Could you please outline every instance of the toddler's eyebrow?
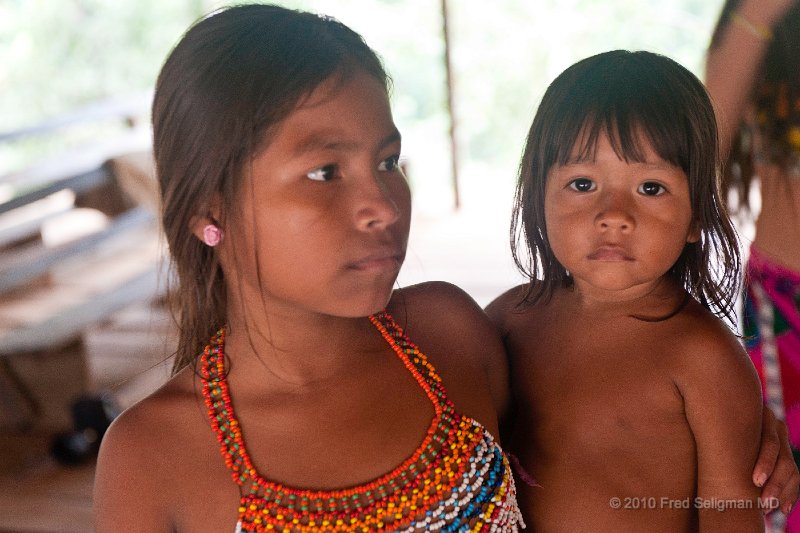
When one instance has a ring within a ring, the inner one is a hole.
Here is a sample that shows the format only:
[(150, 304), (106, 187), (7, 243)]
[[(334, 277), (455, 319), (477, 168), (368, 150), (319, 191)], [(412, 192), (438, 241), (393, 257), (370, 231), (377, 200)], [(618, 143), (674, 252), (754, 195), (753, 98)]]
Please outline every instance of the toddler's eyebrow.
[[(295, 156), (299, 156), (318, 151), (355, 151), (359, 149), (359, 143), (354, 141), (342, 141), (336, 139), (337, 135), (336, 132), (321, 131), (311, 135), (298, 144), (293, 151)], [(401, 135), (397, 128), (393, 128), (392, 132), (383, 139), (379, 144), (378, 148), (382, 149), (389, 145), (401, 141)]]
[(658, 162), (635, 162), (635, 164), (639, 165), (648, 170), (669, 170), (675, 168), (675, 165), (664, 161), (660, 161)]
[[(675, 168), (675, 165), (665, 161), (651, 162), (629, 160), (629, 165), (636, 165), (646, 170), (669, 170)], [(562, 166), (570, 166), (574, 165), (576, 166), (595, 163), (596, 159), (587, 157), (588, 158), (569, 158)]]

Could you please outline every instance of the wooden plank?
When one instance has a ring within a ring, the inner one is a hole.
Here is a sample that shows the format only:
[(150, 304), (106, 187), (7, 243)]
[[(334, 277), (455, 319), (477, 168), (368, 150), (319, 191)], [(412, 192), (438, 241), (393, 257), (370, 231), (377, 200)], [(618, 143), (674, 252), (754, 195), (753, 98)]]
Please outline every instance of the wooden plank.
[(4, 494), (0, 501), (0, 532), (75, 533), (84, 533), (92, 531), (92, 491), (94, 471), (94, 464), (70, 468), (57, 465), (51, 459), (41, 458), (37, 467), (30, 467), (19, 473), (9, 474), (0, 477), (0, 494)]
[(51, 248), (47, 248), (39, 242), (26, 246), (12, 254), (4, 260), (0, 260), (0, 295), (28, 283), (47, 272), (51, 267), (74, 256), (86, 253), (98, 247), (121, 233), (141, 228), (152, 223), (154, 219), (153, 214), (142, 208), (133, 208), (118, 217), (104, 230), (63, 245)]
[(27, 191), (42, 187), (59, 181), (65, 178), (86, 173), (103, 166), (106, 161), (123, 154), (148, 150), (151, 144), (149, 128), (139, 128), (111, 138), (72, 148), (65, 152), (52, 155), (32, 165), (20, 170), (10, 172), (0, 175), (0, 183), (7, 185), (18, 191)]
[(59, 116), (34, 125), (0, 133), (0, 143), (14, 142), (26, 137), (48, 134), (75, 125), (109, 119), (123, 120), (128, 123), (135, 123), (137, 118), (145, 115), (153, 96), (150, 92), (146, 92), (119, 98), (113, 98), (89, 104), (75, 111), (63, 114)]
[(12, 330), (4, 335), (0, 341), (0, 356), (9, 356), (15, 354), (39, 351), (66, 344), (75, 339), (90, 325), (108, 319), (112, 313), (134, 303), (156, 297), (159, 292), (159, 281), (164, 278), (158, 267), (154, 266), (145, 272), (107, 292), (73, 307), (65, 312), (33, 325)]
[(109, 180), (110, 175), (107, 168), (102, 167), (94, 169), (63, 179), (42, 187), (31, 190), (29, 192), (18, 195), (4, 203), (0, 204), (0, 214), (8, 212), (31, 203), (35, 201), (43, 199), (55, 193), (65, 189), (73, 190), (76, 194), (90, 190)]
[(68, 207), (58, 210), (53, 210), (52, 212), (40, 213), (38, 217), (29, 219), (23, 222), (0, 230), (0, 249), (7, 248), (17, 243), (39, 238), (41, 226), (56, 217), (62, 215), (68, 211)]
[(46, 275), (13, 291), (7, 292), (0, 297), (0, 340), (9, 331), (37, 323), (51, 316), (67, 312), (81, 302), (101, 298), (104, 293), (152, 268), (165, 262), (164, 252), (158, 238), (157, 230), (153, 227), (144, 232), (137, 232), (135, 239), (129, 237), (114, 239), (90, 253), (85, 253), (62, 262), (50, 269)]
[(19, 328), (26, 327), (41, 321), (50, 315), (64, 312), (83, 301), (87, 300), (87, 291), (79, 286), (52, 285), (48, 283), (37, 283), (32, 287), (5, 294), (0, 305), (0, 339), (9, 332)]

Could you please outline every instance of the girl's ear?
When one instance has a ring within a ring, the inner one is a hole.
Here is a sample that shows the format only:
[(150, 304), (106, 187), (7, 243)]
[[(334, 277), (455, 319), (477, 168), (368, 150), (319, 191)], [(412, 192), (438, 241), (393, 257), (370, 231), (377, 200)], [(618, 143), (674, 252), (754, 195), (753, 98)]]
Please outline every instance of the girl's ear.
[(219, 241), (212, 243), (209, 242), (209, 233), (213, 233), (211, 227), (216, 228), (220, 235), (218, 236), (221, 238), (222, 227), (219, 221), (221, 220), (221, 201), (219, 195), (215, 194), (209, 203), (203, 215), (199, 214), (191, 217), (189, 223), (191, 232), (200, 240), (211, 246), (215, 246)]
[(701, 233), (701, 229), (700, 225), (698, 221), (694, 220), (690, 225), (686, 240), (687, 243), (697, 243), (700, 239)]

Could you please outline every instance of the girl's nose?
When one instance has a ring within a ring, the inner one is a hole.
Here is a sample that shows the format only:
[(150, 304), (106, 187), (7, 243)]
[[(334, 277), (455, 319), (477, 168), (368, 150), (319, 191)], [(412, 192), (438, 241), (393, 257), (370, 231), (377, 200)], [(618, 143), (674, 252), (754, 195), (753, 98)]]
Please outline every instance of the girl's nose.
[(366, 231), (379, 229), (383, 229), (395, 223), (400, 217), (401, 213), (396, 191), (385, 180), (383, 176), (374, 176), (364, 180), (364, 184), (358, 188), (358, 193), (356, 216), (356, 221), (359, 228)]
[(617, 231), (628, 232), (635, 228), (635, 220), (633, 216), (632, 209), (628, 202), (620, 195), (613, 194), (609, 194), (605, 199), (596, 218), (596, 225), (600, 231)]

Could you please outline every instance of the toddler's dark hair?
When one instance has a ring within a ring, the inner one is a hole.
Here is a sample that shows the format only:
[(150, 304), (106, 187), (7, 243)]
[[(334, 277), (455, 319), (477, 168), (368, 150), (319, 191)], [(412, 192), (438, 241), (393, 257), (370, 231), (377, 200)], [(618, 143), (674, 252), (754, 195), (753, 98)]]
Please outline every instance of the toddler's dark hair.
[(719, 195), (719, 152), (717, 130), (713, 108), (704, 86), (692, 73), (672, 59), (652, 52), (616, 50), (589, 57), (569, 67), (552, 82), (542, 99), (529, 132), (519, 172), (511, 230), (511, 244), (516, 265), (531, 281), (524, 299), (525, 304), (549, 299), (556, 288), (571, 285), (572, 281), (566, 270), (555, 257), (548, 241), (544, 212), (545, 184), (552, 166), (566, 164), (575, 150), (582, 157), (592, 158), (600, 134), (606, 132), (617, 155), (626, 161), (644, 162), (645, 151), (639, 140), (643, 138), (663, 160), (682, 169), (688, 178), (693, 220), (702, 233), (699, 242), (687, 244), (669, 274), (681, 283), (692, 296), (720, 316), (731, 317), (739, 281), (740, 259), (737, 235)]

